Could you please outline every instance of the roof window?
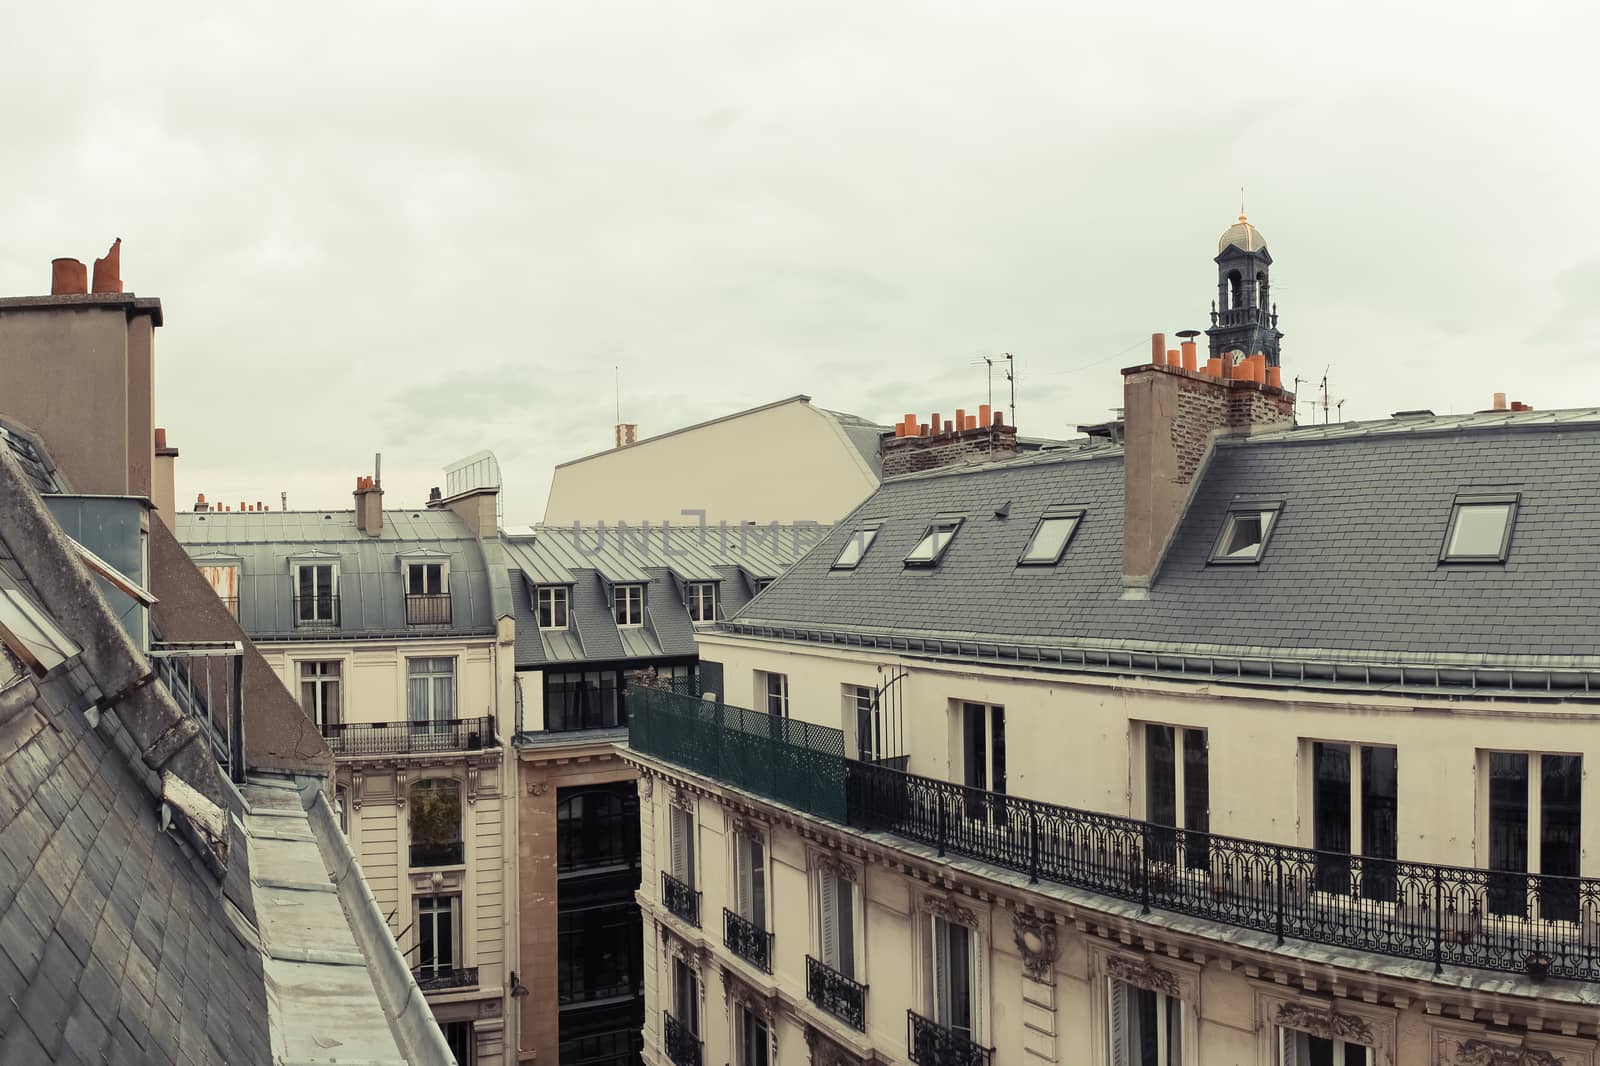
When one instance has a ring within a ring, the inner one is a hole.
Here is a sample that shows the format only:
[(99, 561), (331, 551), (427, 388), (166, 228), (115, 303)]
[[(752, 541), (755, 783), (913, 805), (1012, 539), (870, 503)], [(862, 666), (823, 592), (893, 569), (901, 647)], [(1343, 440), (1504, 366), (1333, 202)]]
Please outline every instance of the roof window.
[(880, 528), (879, 524), (865, 525), (851, 534), (832, 565), (832, 569), (847, 570), (855, 568), (873, 544)]
[(1018, 565), (1052, 566), (1058, 563), (1082, 519), (1084, 512), (1080, 510), (1048, 510), (1037, 524), (1027, 544), (1018, 560)]
[(1495, 563), (1504, 562), (1507, 557), (1520, 499), (1518, 493), (1491, 495), (1458, 495), (1455, 499), (1440, 558), (1440, 562)]
[(1258, 564), (1262, 556), (1282, 507), (1281, 503), (1234, 504), (1229, 511), (1221, 533), (1208, 560), (1211, 564)]
[(961, 518), (935, 519), (927, 528), (911, 551), (904, 559), (905, 566), (928, 567), (936, 565), (951, 543), (962, 522)]

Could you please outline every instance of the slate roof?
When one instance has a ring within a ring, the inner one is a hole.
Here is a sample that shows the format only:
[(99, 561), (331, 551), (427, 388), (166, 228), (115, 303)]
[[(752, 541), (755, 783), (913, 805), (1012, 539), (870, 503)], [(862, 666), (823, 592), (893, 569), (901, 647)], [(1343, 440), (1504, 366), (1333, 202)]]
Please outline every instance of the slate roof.
[[(1459, 662), (1511, 656), (1600, 664), (1600, 492), (1592, 472), (1600, 466), (1600, 410), (1406, 419), (1290, 430), (1217, 445), (1146, 599), (1124, 599), (1121, 582), (1122, 454), (1120, 447), (1046, 451), (991, 465), (891, 479), (734, 620), (734, 627), (930, 635), (1053, 645), (1206, 649)], [(1516, 491), (1522, 500), (1505, 565), (1443, 565), (1437, 560), (1457, 492)], [(1206, 565), (1231, 501), (1281, 501), (1283, 508), (1259, 566)], [(1059, 566), (1015, 566), (1038, 518), (1050, 506), (1083, 507), (1084, 519)], [(907, 570), (901, 561), (934, 515), (954, 512), (967, 518), (938, 567)], [(852, 531), (871, 519), (884, 523), (876, 541), (855, 571), (831, 571), (831, 563)]]
[[(491, 634), (499, 611), (511, 612), (506, 588), (492, 572), (479, 541), (452, 511), (439, 508), (384, 511), (382, 533), (372, 538), (355, 528), (353, 511), (228, 512), (178, 513), (177, 536), (196, 563), (237, 561), (239, 565), (239, 620), (254, 640), (321, 639), (357, 637)], [(324, 556), (337, 563), (341, 622), (336, 629), (295, 627), (291, 559)], [(401, 558), (408, 553), (448, 560), (451, 621), (444, 626), (408, 626)]]

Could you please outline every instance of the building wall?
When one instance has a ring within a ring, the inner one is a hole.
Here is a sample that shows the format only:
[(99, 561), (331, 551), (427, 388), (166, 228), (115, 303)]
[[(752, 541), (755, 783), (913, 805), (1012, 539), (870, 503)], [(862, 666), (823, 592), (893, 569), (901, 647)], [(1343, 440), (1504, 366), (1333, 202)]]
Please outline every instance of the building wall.
[(580, 460), (555, 468), (544, 519), (546, 524), (638, 522), (690, 524), (698, 519), (684, 516), (685, 509), (704, 510), (708, 523), (838, 521), (878, 486), (876, 474), (834, 421), (802, 400), (794, 400)]

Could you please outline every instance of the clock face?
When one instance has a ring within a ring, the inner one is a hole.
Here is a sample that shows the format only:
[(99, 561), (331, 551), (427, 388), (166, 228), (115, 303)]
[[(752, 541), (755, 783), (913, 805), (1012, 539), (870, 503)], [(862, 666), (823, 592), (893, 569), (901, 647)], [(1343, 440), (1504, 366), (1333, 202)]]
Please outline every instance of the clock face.
[(1246, 357), (1244, 352), (1239, 350), (1235, 350), (1227, 354), (1233, 366), (1238, 366), (1244, 361)]

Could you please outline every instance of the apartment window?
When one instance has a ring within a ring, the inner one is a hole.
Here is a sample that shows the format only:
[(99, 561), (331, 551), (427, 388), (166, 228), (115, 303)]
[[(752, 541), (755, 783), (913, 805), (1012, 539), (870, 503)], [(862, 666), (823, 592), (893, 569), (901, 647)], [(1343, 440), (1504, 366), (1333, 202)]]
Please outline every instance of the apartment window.
[[(962, 781), (968, 788), (1003, 794), (1007, 792), (1006, 746), (1005, 741), (1005, 713), (1003, 707), (968, 702), (961, 704), (961, 763)], [(968, 797), (968, 817), (981, 817), (987, 805), (981, 797)]]
[(1507, 556), (1520, 500), (1518, 493), (1497, 495), (1458, 495), (1455, 499), (1440, 558), (1442, 562), (1491, 563), (1504, 562)]
[(643, 625), (643, 586), (637, 584), (615, 585), (613, 591), (614, 618), (618, 627), (631, 627)]
[(544, 674), (544, 726), (547, 731), (571, 731), (589, 729), (616, 728), (627, 724), (624, 676), (619, 670), (577, 672), (549, 672)]
[(417, 972), (421, 977), (436, 977), (453, 971), (458, 964), (459, 918), (459, 896), (453, 895), (420, 896), (417, 900)]
[(1018, 565), (1052, 566), (1059, 562), (1083, 515), (1083, 510), (1048, 512), (1040, 519), (1018, 561)]
[[(1320, 891), (1350, 895), (1353, 885), (1353, 874), (1358, 872), (1360, 894), (1365, 898), (1394, 902), (1396, 889), (1397, 827), (1397, 750), (1392, 747), (1315, 742), (1311, 746), (1313, 829), (1313, 848), (1325, 853), (1317, 858), (1316, 884)], [(1337, 857), (1357, 854), (1363, 859), (1358, 865)]]
[(673, 978), (673, 1016), (684, 1029), (694, 1036), (699, 1036), (699, 995), (698, 980), (694, 971), (680, 958), (675, 957), (672, 964)]
[(677, 806), (671, 806), (669, 812), (670, 875), (676, 880), (693, 889), (696, 882), (695, 867), (694, 817), (692, 813)]
[(1260, 561), (1281, 509), (1281, 504), (1237, 505), (1231, 508), (1209, 559), (1212, 564), (1254, 564)]
[(692, 582), (688, 584), (688, 607), (691, 621), (698, 623), (707, 623), (716, 621), (716, 584), (712, 582)]
[(1207, 868), (1209, 857), (1205, 835), (1209, 830), (1209, 792), (1208, 737), (1206, 730), (1147, 723), (1143, 727), (1145, 820), (1157, 827), (1170, 827), (1172, 832), (1152, 831), (1150, 847), (1157, 862), (1176, 862), (1179, 840), (1183, 845), (1185, 864), (1191, 868)]
[(1109, 979), (1109, 1038), (1111, 1066), (1180, 1066), (1185, 1061), (1182, 1052), (1182, 1001), (1167, 994), (1133, 986), (1115, 979)]
[(755, 591), (758, 595), (769, 587), (775, 579), (771, 578), (757, 578), (754, 583), (754, 587)]
[(334, 563), (301, 563), (294, 566), (295, 598), (295, 621), (298, 626), (338, 625), (338, 591), (337, 587), (338, 569)]
[(640, 911), (634, 906), (610, 903), (560, 911), (558, 922), (558, 1003), (564, 1005), (631, 998), (637, 995), (641, 987), (643, 941)]
[(425, 658), (408, 658), (408, 716), (414, 727), (430, 724), (440, 726), (455, 719), (456, 712), (455, 695), (455, 659), (450, 657), (429, 657)]
[(566, 630), (569, 626), (569, 589), (564, 586), (540, 586), (537, 590), (538, 625), (541, 630)]
[(904, 565), (911, 567), (931, 567), (938, 563), (949, 546), (961, 525), (961, 519), (942, 519), (931, 522), (904, 560)]
[(1279, 1066), (1375, 1066), (1375, 1057), (1371, 1048), (1338, 1038), (1326, 1038), (1295, 1030), (1279, 1028), (1280, 1043)]
[(876, 525), (863, 527), (853, 532), (846, 541), (832, 565), (832, 569), (847, 570), (857, 567), (875, 540), (880, 527)]
[(341, 661), (329, 661), (303, 661), (299, 663), (299, 682), (303, 709), (319, 728), (341, 723)]
[(440, 562), (406, 562), (406, 591), (409, 596), (436, 596), (445, 594), (448, 590), (446, 582), (447, 572), (446, 563)]
[(404, 562), (406, 619), (408, 625), (448, 625), (451, 621), (451, 603), (448, 591), (448, 564), (442, 560), (421, 562), (409, 561)]
[(562, 873), (634, 866), (639, 863), (638, 796), (631, 781), (615, 785), (603, 785), (573, 790), (563, 789), (558, 793), (557, 814), (557, 870)]
[(831, 865), (817, 871), (818, 899), (818, 937), (820, 961), (837, 972), (852, 979), (856, 978), (855, 946), (857, 905), (855, 895), (855, 884)]
[(237, 618), (239, 601), (239, 564), (229, 563), (227, 564), (203, 564), (199, 566), (201, 573), (231, 613)]
[(1490, 870), (1504, 873), (1500, 876), (1490, 875), (1487, 896), (1491, 914), (1526, 916), (1531, 887), (1539, 900), (1539, 916), (1548, 920), (1577, 920), (1578, 905), (1575, 884), (1545, 878), (1567, 878), (1579, 875), (1582, 757), (1577, 755), (1489, 752), (1486, 756), (1488, 782), (1487, 811)]
[(738, 1032), (738, 1066), (769, 1066), (770, 1033), (767, 1024), (746, 1005), (741, 1003), (738, 1008), (737, 1024)]
[(461, 791), (460, 781), (446, 778), (420, 780), (407, 791), (407, 803), (409, 811), (410, 867), (415, 868), (461, 865), (464, 860)]
[(763, 838), (758, 834), (739, 831), (734, 834), (734, 889), (735, 909), (738, 915), (762, 931), (766, 930), (767, 899), (766, 854)]
[(441, 1029), (456, 1066), (475, 1066), (476, 1060), (474, 1053), (473, 1022), (468, 1021), (441, 1023)]
[(973, 930), (931, 914), (928, 918), (928, 938), (924, 970), (927, 1005), (933, 1021), (960, 1036), (976, 1042), (976, 974), (975, 937)]
[(787, 674), (757, 671), (757, 690), (764, 693), (766, 710), (769, 715), (780, 718), (789, 717), (789, 690)]
[(876, 690), (867, 686), (845, 685), (844, 695), (848, 728), (854, 728), (857, 747), (857, 758), (867, 762), (882, 757), (885, 750), (881, 708), (878, 702)]

